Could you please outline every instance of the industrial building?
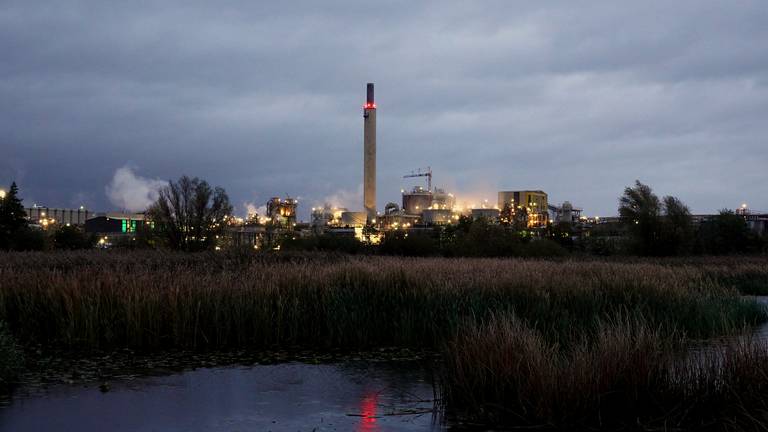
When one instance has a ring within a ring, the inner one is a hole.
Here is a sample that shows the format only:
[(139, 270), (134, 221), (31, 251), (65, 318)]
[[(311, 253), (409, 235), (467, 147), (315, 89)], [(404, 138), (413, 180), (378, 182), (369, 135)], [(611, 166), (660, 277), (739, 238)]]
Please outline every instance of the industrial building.
[(97, 213), (91, 218), (85, 221), (85, 233), (94, 234), (99, 238), (98, 243), (100, 247), (108, 247), (114, 245), (116, 242), (125, 241), (135, 237), (141, 230), (154, 228), (154, 223), (147, 220), (144, 213), (131, 213), (112, 212), (108, 213)]
[(744, 217), (749, 228), (758, 235), (764, 235), (768, 234), (768, 212), (762, 211), (756, 211), (749, 208), (746, 204), (742, 204), (736, 211), (736, 213)]
[(455, 223), (458, 220), (459, 216), (452, 208), (429, 208), (422, 211), (421, 218), (422, 223), (426, 225), (443, 225)]
[(278, 227), (290, 228), (296, 225), (296, 212), (298, 201), (292, 198), (281, 199), (280, 197), (272, 197), (267, 203), (266, 210), (267, 224)]
[(500, 210), (497, 208), (475, 208), (471, 209), (470, 213), (473, 220), (483, 219), (494, 222), (498, 221), (500, 216)]
[(232, 246), (239, 247), (251, 247), (255, 249), (258, 249), (262, 247), (266, 234), (266, 228), (263, 226), (248, 225), (243, 223), (243, 224), (228, 225), (225, 230), (225, 235), (230, 242)]
[(565, 201), (559, 206), (548, 205), (548, 207), (550, 220), (555, 224), (563, 223), (574, 224), (579, 223), (581, 219), (581, 214), (583, 210), (580, 208), (574, 207), (569, 201)]
[(58, 208), (52, 208), (36, 205), (25, 209), (29, 222), (38, 225), (46, 229), (49, 225), (84, 225), (88, 219), (94, 216), (94, 213), (82, 206), (76, 209)]
[[(523, 216), (529, 228), (538, 228), (545, 227), (549, 221), (549, 217), (548, 198), (546, 193), (540, 190), (521, 190), (517, 191), (502, 191), (498, 192), (498, 209), (508, 209), (514, 217)], [(523, 212), (522, 216), (519, 212)]]
[(420, 219), (419, 215), (410, 215), (401, 210), (399, 206), (395, 203), (390, 202), (385, 207), (384, 215), (379, 215), (379, 225), (382, 229), (386, 230), (407, 229), (419, 223)]
[(310, 225), (314, 230), (318, 231), (330, 226), (338, 226), (341, 222), (342, 214), (348, 211), (346, 208), (341, 208), (333, 207), (327, 203), (323, 207), (315, 207), (311, 209), (311, 215)]
[(409, 191), (401, 190), (402, 196), (402, 215), (417, 216), (417, 220), (414, 222), (424, 225), (436, 225), (449, 224), (455, 222), (459, 216), (455, 209), (455, 198), (453, 194), (449, 193), (442, 189), (432, 187), (432, 171), (430, 166), (425, 169), (419, 169), (402, 177), (406, 178), (425, 177), (427, 182), (427, 187), (415, 186)]
[(402, 195), (402, 209), (405, 214), (414, 215), (422, 215), (423, 210), (431, 208), (433, 196), (432, 191), (416, 185), (411, 191), (403, 192)]

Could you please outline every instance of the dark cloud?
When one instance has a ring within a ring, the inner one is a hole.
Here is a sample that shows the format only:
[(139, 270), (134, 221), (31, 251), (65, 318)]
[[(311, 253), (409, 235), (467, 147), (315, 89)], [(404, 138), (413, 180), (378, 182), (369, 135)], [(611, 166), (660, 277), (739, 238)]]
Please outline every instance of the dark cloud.
[(16, 179), (28, 201), (67, 207), (81, 201), (98, 210), (112, 207), (104, 190), (120, 167), (129, 166), (145, 178), (175, 178), (183, 174), (197, 175), (226, 188), (235, 204), (261, 203), (274, 194), (300, 196), (305, 212), (313, 203), (357, 196), (361, 182), (362, 136), (361, 106), (366, 81), (376, 81), (379, 110), (379, 204), (398, 200), (403, 174), (418, 166), (433, 166), (436, 182), (472, 196), (484, 195), (493, 200), (498, 189), (533, 188), (548, 190), (553, 202), (571, 200), (591, 214), (613, 214), (622, 188), (638, 178), (653, 185), (659, 194), (676, 194), (699, 213), (746, 203), (767, 211), (768, 61), (768, 6), (763, 1), (533, 2), (255, 2), (72, 2), (5, 1), (0, 6), (0, 184)]

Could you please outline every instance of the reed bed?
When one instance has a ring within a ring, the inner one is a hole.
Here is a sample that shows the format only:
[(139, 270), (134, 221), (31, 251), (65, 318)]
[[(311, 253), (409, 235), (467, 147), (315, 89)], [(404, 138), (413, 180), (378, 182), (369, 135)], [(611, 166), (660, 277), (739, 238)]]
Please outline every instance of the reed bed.
[(717, 349), (684, 353), (680, 348), (689, 345), (684, 335), (660, 332), (641, 321), (631, 319), (601, 324), (594, 338), (580, 340), (566, 347), (560, 346), (513, 315), (500, 315), (481, 323), (472, 322), (463, 327), (444, 353), (445, 361), (441, 388), (442, 400), (449, 415), (465, 422), (514, 428), (552, 430), (765, 430), (768, 424), (768, 350), (764, 342), (741, 336)]
[(715, 336), (736, 334), (767, 319), (763, 306), (742, 297), (740, 283), (759, 291), (768, 263), (765, 258), (658, 260), (562, 260), (409, 258), (326, 255), (183, 254), (152, 252), (103, 253), (91, 252), (0, 254), (0, 317), (22, 344), (69, 349), (105, 349), (127, 347), (140, 350), (187, 349), (364, 349), (390, 345), (441, 350), (444, 359), (439, 390), (448, 414), (481, 423), (514, 427), (566, 429), (693, 429), (702, 428), (756, 430), (768, 426), (764, 396), (768, 390), (768, 349), (759, 342), (738, 339), (724, 348), (690, 355), (690, 343)]
[(511, 312), (554, 342), (572, 341), (575, 336), (593, 334), (602, 321), (619, 316), (641, 319), (651, 327), (670, 329), (698, 339), (720, 334), (766, 319), (759, 305), (741, 300), (735, 288), (722, 286), (699, 266), (646, 263), (583, 261), (556, 262), (514, 259), (472, 259), (365, 257), (302, 255), (272, 256), (268, 255), (178, 254), (151, 252), (108, 254), (95, 252), (53, 254), (7, 254), (0, 258), (0, 316), (21, 341), (75, 348), (131, 347), (139, 349), (178, 348), (275, 347), (361, 348), (381, 346), (441, 347), (467, 319), (481, 320), (494, 313)]

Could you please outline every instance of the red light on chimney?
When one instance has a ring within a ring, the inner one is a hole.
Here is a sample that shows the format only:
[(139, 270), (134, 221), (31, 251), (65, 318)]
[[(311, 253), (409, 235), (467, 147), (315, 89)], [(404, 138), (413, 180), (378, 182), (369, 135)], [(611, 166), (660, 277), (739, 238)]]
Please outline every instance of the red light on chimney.
[(374, 109), (376, 108), (376, 104), (374, 103), (367, 103), (363, 105), (364, 109)]

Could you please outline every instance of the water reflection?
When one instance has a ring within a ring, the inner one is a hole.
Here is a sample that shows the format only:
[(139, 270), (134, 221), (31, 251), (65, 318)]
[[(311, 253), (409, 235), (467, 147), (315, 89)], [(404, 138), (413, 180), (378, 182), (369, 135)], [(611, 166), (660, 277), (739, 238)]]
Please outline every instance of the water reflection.
[(376, 415), (378, 399), (378, 393), (373, 393), (364, 397), (361, 404), (361, 420), (357, 430), (361, 432), (372, 432), (381, 430), (377, 427), (376, 420)]
[(103, 394), (96, 383), (86, 386), (57, 384), (40, 391), (22, 388), (14, 394), (8, 406), (0, 407), (0, 430), (19, 431), (192, 431), (245, 430), (274, 431), (410, 431), (443, 430), (433, 418), (433, 389), (429, 374), (419, 367), (361, 362), (350, 362), (341, 364), (311, 365), (295, 363), (241, 367), (205, 368), (171, 375), (110, 382), (111, 390)]

